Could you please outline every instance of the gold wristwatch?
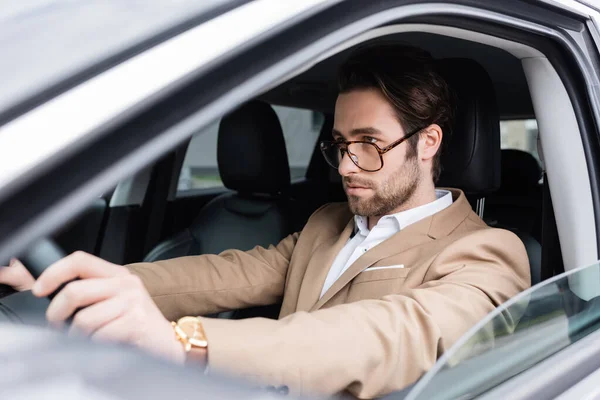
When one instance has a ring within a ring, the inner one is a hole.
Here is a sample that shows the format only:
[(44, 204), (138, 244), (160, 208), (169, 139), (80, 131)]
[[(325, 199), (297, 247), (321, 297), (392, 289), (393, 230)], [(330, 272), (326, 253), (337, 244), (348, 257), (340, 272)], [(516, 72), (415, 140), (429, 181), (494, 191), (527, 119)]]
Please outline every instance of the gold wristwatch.
[(199, 318), (190, 316), (180, 318), (177, 322), (171, 322), (178, 340), (183, 344), (186, 354), (186, 363), (201, 364), (206, 364), (206, 352), (208, 344), (202, 324)]

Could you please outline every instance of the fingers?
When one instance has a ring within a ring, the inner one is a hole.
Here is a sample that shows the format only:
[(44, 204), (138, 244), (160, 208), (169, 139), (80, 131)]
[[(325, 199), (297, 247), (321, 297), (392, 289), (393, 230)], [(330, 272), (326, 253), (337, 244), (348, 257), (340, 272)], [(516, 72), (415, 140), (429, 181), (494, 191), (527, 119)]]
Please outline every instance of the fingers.
[(0, 267), (0, 283), (14, 287), (19, 283), (19, 272), (15, 267), (14, 269), (11, 261), (11, 266), (6, 266)]
[(117, 296), (90, 306), (76, 313), (71, 326), (69, 330), (69, 334), (78, 333), (88, 336), (93, 334), (104, 326), (123, 316), (127, 310), (127, 302), (124, 296)]
[(51, 294), (63, 284), (77, 278), (107, 278), (129, 274), (128, 270), (124, 267), (110, 263), (92, 255), (82, 252), (76, 252), (55, 263), (45, 270), (32, 287), (33, 294), (39, 297), (47, 296)]
[(0, 267), (0, 283), (3, 284), (8, 285), (19, 291), (28, 290), (33, 286), (35, 280), (22, 264), (16, 259), (11, 259), (10, 266), (6, 267)]
[[(54, 298), (48, 308), (46, 313), (47, 321), (53, 325), (60, 325), (64, 320), (68, 318), (79, 308), (88, 306), (118, 295), (124, 288), (124, 283), (122, 279), (117, 278), (97, 279), (89, 279), (73, 281), (66, 285)], [(82, 311), (77, 313), (79, 315)]]

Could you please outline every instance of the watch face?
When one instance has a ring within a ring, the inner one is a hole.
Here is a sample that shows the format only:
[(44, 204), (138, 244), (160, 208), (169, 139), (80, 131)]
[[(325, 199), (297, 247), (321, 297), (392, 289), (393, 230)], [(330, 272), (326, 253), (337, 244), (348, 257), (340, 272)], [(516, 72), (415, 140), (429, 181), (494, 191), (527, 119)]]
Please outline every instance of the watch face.
[(195, 317), (184, 317), (179, 320), (177, 324), (186, 336), (192, 345), (202, 347), (206, 347), (206, 338), (201, 324), (199, 320)]

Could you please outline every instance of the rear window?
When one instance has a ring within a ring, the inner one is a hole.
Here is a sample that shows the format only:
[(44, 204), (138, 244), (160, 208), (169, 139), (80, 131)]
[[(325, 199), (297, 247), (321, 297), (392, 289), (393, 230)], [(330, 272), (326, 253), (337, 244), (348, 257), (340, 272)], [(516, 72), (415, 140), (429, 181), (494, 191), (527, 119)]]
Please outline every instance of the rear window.
[(501, 138), (501, 149), (512, 149), (521, 150), (530, 153), (539, 163), (540, 161), (537, 145), (538, 131), (537, 121), (534, 119), (522, 119), (518, 120), (505, 120), (500, 122)]

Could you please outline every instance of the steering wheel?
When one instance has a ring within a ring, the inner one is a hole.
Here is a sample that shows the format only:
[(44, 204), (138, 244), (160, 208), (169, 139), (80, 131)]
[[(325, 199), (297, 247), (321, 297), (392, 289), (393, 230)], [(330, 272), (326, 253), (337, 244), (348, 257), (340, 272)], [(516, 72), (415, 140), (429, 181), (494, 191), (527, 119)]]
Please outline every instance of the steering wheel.
[[(40, 298), (35, 296), (29, 291), (17, 292), (0, 299), (0, 322), (8, 322), (42, 326), (46, 326), (46, 322), (45, 313), (50, 301), (64, 286), (63, 285), (47, 298)], [(44, 270), (57, 261), (63, 258), (65, 254), (56, 243), (49, 239), (42, 239), (36, 243), (18, 258), (36, 280)]]

